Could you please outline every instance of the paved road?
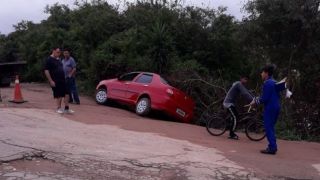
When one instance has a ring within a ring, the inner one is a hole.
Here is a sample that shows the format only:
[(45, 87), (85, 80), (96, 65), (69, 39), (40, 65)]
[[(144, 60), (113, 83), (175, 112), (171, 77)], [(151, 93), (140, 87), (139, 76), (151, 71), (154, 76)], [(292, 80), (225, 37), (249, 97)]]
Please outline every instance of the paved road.
[(60, 116), (54, 112), (54, 102), (50, 95), (50, 90), (46, 85), (32, 84), (22, 84), (23, 94), (28, 103), (18, 105), (7, 103), (11, 96), (13, 89), (9, 88), (1, 89), (2, 97), (5, 101), (0, 104), (0, 162), (0, 179), (129, 179), (290, 179), (320, 179), (320, 143), (279, 141), (280, 151), (276, 156), (261, 155), (257, 152), (264, 147), (266, 142), (251, 142), (242, 135), (240, 141), (232, 141), (223, 136), (215, 137), (208, 135), (204, 128), (191, 125), (138, 117), (134, 113), (121, 109), (96, 105), (90, 98), (82, 97), (82, 105), (71, 106), (77, 114)]

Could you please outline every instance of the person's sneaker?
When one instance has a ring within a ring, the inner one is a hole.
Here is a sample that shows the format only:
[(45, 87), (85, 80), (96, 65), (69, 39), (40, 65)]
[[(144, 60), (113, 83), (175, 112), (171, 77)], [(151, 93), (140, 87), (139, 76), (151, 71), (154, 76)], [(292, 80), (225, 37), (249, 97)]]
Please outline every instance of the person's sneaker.
[(239, 136), (235, 134), (231, 135), (227, 138), (235, 140), (239, 140)]
[(55, 111), (59, 114), (63, 114), (65, 112), (60, 108)]
[(264, 150), (259, 151), (263, 154), (275, 155), (277, 151), (275, 150), (273, 151), (268, 148)]
[(75, 113), (74, 112), (74, 111), (70, 109), (66, 109), (65, 108), (64, 113), (71, 114)]

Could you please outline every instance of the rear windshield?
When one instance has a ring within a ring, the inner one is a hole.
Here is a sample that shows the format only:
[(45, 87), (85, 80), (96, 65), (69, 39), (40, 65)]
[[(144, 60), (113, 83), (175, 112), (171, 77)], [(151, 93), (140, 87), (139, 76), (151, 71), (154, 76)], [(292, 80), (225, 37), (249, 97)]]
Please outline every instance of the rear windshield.
[(166, 85), (170, 85), (167, 80), (166, 80), (162, 77), (160, 77), (161, 82)]

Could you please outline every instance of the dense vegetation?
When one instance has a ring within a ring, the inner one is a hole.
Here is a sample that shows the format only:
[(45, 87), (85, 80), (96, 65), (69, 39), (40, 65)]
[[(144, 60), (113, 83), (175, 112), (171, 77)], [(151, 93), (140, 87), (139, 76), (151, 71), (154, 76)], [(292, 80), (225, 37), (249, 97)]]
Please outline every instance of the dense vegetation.
[(175, 85), (191, 94), (197, 102), (197, 116), (195, 120), (196, 125), (203, 123), (199, 117), (202, 111), (209, 107), (216, 108), (231, 83), (239, 78), (239, 74), (247, 73), (252, 77), (251, 88), (259, 91), (259, 87), (262, 83), (259, 76), (259, 69), (268, 62), (278, 65), (276, 78), (279, 79), (285, 76), (289, 76), (291, 89), (294, 93), (292, 100), (283, 100), (282, 115), (278, 124), (278, 133), (285, 138), (320, 140), (320, 17), (319, 0), (250, 0), (243, 6), (248, 16), (240, 21), (225, 13), (226, 8), (213, 9), (181, 6), (178, 1), (170, 2), (163, 0), (141, 0), (134, 4), (128, 3), (124, 9), (109, 4), (103, 0), (92, 0), (91, 2), (83, 1), (76, 1), (77, 8), (71, 9), (64, 5), (58, 4), (45, 8), (50, 17), (38, 24), (28, 21), (23, 21), (15, 25), (15, 31), (7, 35), (0, 34), (0, 61), (7, 61), (24, 60), (28, 62), (23, 78), (28, 81), (37, 81), (45, 79), (41, 70), (43, 61), (50, 53), (50, 49), (55, 45), (71, 48), (78, 63), (80, 86), (83, 92), (91, 92), (99, 80), (116, 76), (125, 72), (138, 70), (156, 72), (164, 76)]

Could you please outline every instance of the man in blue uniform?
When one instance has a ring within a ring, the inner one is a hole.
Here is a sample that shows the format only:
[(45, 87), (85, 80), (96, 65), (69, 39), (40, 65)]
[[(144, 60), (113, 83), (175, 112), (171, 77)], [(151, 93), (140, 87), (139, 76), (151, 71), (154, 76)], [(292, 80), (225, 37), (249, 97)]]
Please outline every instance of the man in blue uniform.
[(264, 125), (266, 133), (267, 139), (269, 143), (268, 147), (264, 150), (261, 150), (261, 153), (275, 155), (277, 151), (277, 147), (275, 133), (275, 126), (280, 110), (280, 94), (279, 94), (281, 90), (278, 90), (277, 86), (277, 82), (273, 79), (273, 74), (275, 69), (275, 65), (267, 65), (262, 69), (261, 76), (262, 80), (264, 80), (262, 97), (258, 97), (256, 98), (249, 104), (251, 105), (255, 104), (259, 105), (260, 104), (264, 104), (264, 114), (263, 112)]

